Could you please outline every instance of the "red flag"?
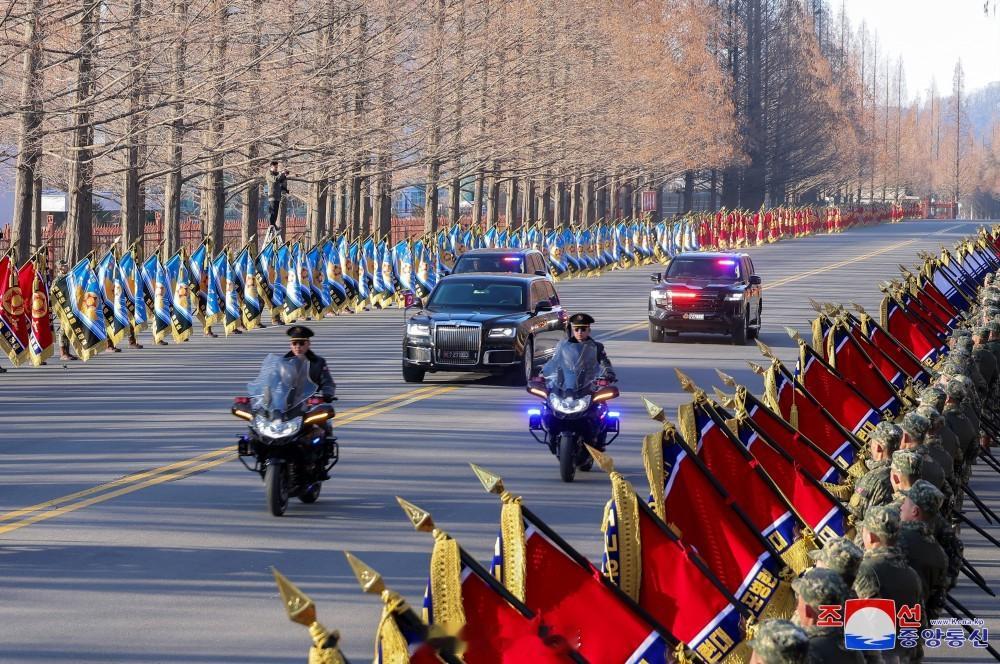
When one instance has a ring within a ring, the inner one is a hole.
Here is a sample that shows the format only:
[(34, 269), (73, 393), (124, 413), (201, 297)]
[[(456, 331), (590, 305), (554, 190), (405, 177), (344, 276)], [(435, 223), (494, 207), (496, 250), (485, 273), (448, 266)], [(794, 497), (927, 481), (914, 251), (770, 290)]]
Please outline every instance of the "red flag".
[(803, 388), (814, 396), (817, 401), (825, 406), (827, 411), (845, 428), (854, 434), (866, 428), (873, 428), (881, 419), (882, 415), (877, 406), (869, 401), (821, 358), (815, 352), (808, 344), (800, 343), (799, 381)]
[[(734, 508), (734, 498), (722, 488), (697, 456), (691, 454), (690, 447), (679, 439), (660, 432), (657, 436), (650, 436), (648, 445), (659, 444), (660, 476), (654, 472), (656, 464), (651, 462), (647, 468), (651, 489), (655, 486), (662, 487), (662, 499), (653, 491), (654, 498), (662, 507), (663, 520), (676, 529), (681, 540), (687, 545), (693, 547), (729, 593), (744, 601), (741, 592), (761, 573), (778, 578), (783, 565), (771, 546), (760, 534), (742, 511)], [(784, 583), (781, 591), (759, 602), (745, 603), (755, 617), (782, 617), (792, 609)]]
[(858, 321), (852, 317), (845, 323), (848, 327), (848, 333), (861, 349), (863, 349), (883, 377), (891, 384), (898, 389), (904, 389), (908, 377), (913, 378), (883, 350), (874, 344), (864, 333)]
[(851, 336), (846, 325), (839, 323), (829, 336), (827, 358), (832, 367), (861, 392), (863, 396), (889, 418), (894, 417), (900, 413), (902, 404), (893, 387), (882, 374), (868, 355)]
[(575, 646), (589, 662), (662, 661), (678, 639), (668, 634), (663, 634), (641, 616), (617, 593), (602, 580), (600, 572), (576, 552), (565, 549), (555, 533), (517, 502), (505, 500), (501, 517), (501, 528), (496, 547), (492, 571), (515, 597), (521, 597), (528, 608), (543, 619), (546, 627)]
[(799, 538), (799, 529), (803, 525), (770, 479), (761, 470), (751, 454), (738, 440), (734, 440), (728, 429), (719, 420), (703, 396), (696, 396), (694, 403), (682, 405), (677, 419), (685, 439), (693, 442), (697, 455), (726, 492), (735, 497), (738, 505), (761, 534), (798, 574), (805, 570), (799, 568), (795, 556), (805, 554), (789, 552)]
[(934, 361), (937, 357), (941, 342), (933, 335), (925, 331), (913, 320), (908, 316), (906, 311), (896, 299), (886, 294), (881, 303), (882, 321), (882, 327), (908, 350), (922, 361), (929, 360)]
[(50, 309), (45, 277), (38, 264), (34, 261), (29, 261), (19, 270), (18, 281), (22, 294), (30, 294), (29, 323), (29, 341), (28, 348), (33, 364), (38, 366), (53, 354), (53, 339)]
[[(794, 384), (792, 378), (780, 362), (775, 361), (765, 373), (765, 387), (770, 407), (821, 449), (825, 453), (850, 473), (857, 476), (863, 475), (867, 470), (857, 459), (857, 448), (852, 434), (827, 412), (811, 393)], [(862, 440), (866, 440), (868, 433), (864, 430)]]
[(923, 307), (927, 310), (950, 331), (956, 320), (956, 314), (949, 309), (945, 307), (926, 290), (922, 287), (918, 286), (913, 286), (917, 294), (911, 296)]
[(748, 419), (753, 422), (755, 430), (765, 435), (769, 440), (777, 442), (785, 452), (811, 476), (819, 481), (834, 484), (839, 483), (846, 474), (845, 469), (840, 467), (833, 459), (810, 439), (793, 427), (744, 388), (739, 388), (737, 392), (736, 400), (747, 413)]
[(927, 296), (929, 300), (933, 300), (939, 308), (942, 311), (948, 315), (950, 321), (954, 321), (957, 317), (959, 312), (937, 287), (930, 279), (924, 279), (920, 290)]
[(539, 624), (537, 620), (528, 619), (516, 610), (474, 573), (465, 567), (461, 586), (462, 600), (466, 621), (461, 636), (466, 645), (464, 657), (467, 662), (478, 663), (517, 664), (523, 662), (541, 662), (564, 663), (572, 661), (567, 655), (545, 643), (539, 635)]
[(946, 319), (939, 318), (937, 314), (927, 309), (919, 299), (914, 297), (907, 292), (902, 294), (901, 302), (908, 312), (923, 328), (927, 332), (940, 341), (946, 340), (948, 335), (951, 331), (947, 323)]
[[(748, 611), (723, 585), (697, 553), (680, 539), (639, 499), (631, 485), (618, 472), (611, 473), (613, 487), (604, 525), (605, 545), (604, 563), (606, 574), (674, 635), (709, 662), (721, 661), (735, 650), (743, 650), (742, 614), (750, 615)], [(745, 590), (743, 602), (754, 603), (770, 597), (777, 586), (777, 579), (762, 575), (759, 584)]]
[(905, 371), (909, 376), (915, 380), (923, 381), (927, 374), (919, 359), (897, 339), (867, 315), (862, 315), (860, 323), (871, 342)]
[(18, 272), (9, 256), (3, 256), (0, 260), (0, 348), (5, 352), (12, 363), (17, 366), (29, 356), (30, 319), (24, 296), (18, 281)]

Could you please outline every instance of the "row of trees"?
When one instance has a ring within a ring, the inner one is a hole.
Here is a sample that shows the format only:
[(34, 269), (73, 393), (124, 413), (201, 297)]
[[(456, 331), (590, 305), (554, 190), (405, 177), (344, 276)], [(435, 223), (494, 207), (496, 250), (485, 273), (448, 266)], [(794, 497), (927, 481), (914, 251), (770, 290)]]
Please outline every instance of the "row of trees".
[[(877, 38), (817, 0), (424, 0), (293, 0), (278, 4), (254, 0), (21, 0), (0, 18), (0, 121), (6, 161), (15, 166), (13, 238), (23, 256), (41, 243), (40, 191), (45, 187), (69, 192), (65, 255), (72, 259), (89, 252), (95, 191), (120, 200), (123, 244), (136, 239), (150, 201), (163, 210), (166, 250), (177, 249), (183, 201), (193, 201), (205, 232), (221, 238), (226, 209), (240, 209), (245, 240), (255, 231), (261, 204), (261, 174), (271, 158), (284, 159), (292, 172), (292, 192), (304, 205), (312, 238), (334, 230), (388, 232), (393, 192), (416, 184), (424, 189), (425, 230), (459, 218), (462, 189), (472, 189), (472, 217), (476, 223), (581, 223), (633, 213), (640, 190), (682, 183), (687, 207), (699, 180), (727, 207), (814, 200), (830, 194), (847, 199), (892, 199), (904, 190), (965, 192), (995, 184), (997, 145), (978, 144), (960, 121), (961, 84), (949, 100), (933, 94), (924, 102), (906, 102), (900, 67), (878, 51)], [(957, 153), (953, 188), (947, 190), (949, 150)]]

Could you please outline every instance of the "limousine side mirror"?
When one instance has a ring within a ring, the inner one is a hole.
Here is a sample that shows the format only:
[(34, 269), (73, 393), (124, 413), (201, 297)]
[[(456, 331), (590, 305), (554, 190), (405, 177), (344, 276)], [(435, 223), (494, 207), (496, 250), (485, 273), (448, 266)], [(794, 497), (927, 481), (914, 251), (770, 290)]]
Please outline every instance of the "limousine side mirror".
[(662, 281), (662, 273), (657, 272), (659, 273), (654, 273), (650, 278), (652, 282), (657, 283), (663, 282)]
[(553, 307), (551, 303), (546, 301), (541, 301), (536, 304), (534, 313), (539, 314), (545, 312), (549, 312), (553, 310)]
[(761, 285), (762, 281), (760, 276), (758, 275), (751, 275), (749, 278), (749, 284), (752, 285)]

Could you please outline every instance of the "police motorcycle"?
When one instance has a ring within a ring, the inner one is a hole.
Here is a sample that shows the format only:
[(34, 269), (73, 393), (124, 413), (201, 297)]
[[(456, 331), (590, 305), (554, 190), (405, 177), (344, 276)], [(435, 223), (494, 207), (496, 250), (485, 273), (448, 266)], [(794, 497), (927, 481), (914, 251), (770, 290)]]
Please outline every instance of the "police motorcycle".
[(527, 392), (542, 399), (541, 407), (529, 409), (529, 430), (536, 441), (546, 445), (559, 460), (561, 480), (572, 483), (577, 469), (589, 471), (594, 461), (585, 447), (585, 443), (602, 451), (619, 436), (620, 428), (620, 412), (609, 410), (607, 402), (619, 396), (619, 391), (605, 376), (605, 369), (598, 361), (596, 346), (592, 344), (563, 343), (559, 345), (553, 358), (543, 366), (540, 376), (534, 378), (528, 383)]
[[(335, 409), (320, 396), (314, 396), (318, 386), (309, 378), (309, 362), (303, 358), (269, 354), (264, 360), (257, 378), (248, 384), (248, 396), (235, 398), (231, 414), (249, 422), (249, 431), (238, 440), (239, 459), (247, 469), (260, 475), (265, 484), (266, 501), (271, 515), (280, 516), (286, 511), (289, 497), (298, 497), (301, 502), (311, 504), (318, 499), (323, 481), (329, 478), (329, 470), (339, 461), (339, 449), (335, 438), (326, 436), (324, 425), (335, 417)], [(253, 465), (248, 464), (246, 458), (252, 458)]]

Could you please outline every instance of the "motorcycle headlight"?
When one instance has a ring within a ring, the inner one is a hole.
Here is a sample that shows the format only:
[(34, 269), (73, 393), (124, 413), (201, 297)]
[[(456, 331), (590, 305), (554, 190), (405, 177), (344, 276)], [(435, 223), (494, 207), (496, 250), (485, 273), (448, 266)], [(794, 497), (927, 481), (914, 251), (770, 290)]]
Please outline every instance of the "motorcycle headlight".
[(725, 299), (726, 301), (731, 302), (737, 302), (742, 301), (744, 296), (743, 292), (734, 292), (728, 294)]
[(430, 328), (429, 324), (417, 323), (412, 322), (407, 324), (406, 331), (407, 335), (412, 337), (429, 336), (430, 334)]
[(549, 394), (549, 403), (552, 408), (558, 412), (565, 414), (576, 414), (581, 412), (587, 408), (591, 402), (591, 396), (587, 395), (581, 398), (565, 397), (560, 397), (555, 394)]
[(511, 327), (498, 327), (490, 330), (488, 334), (489, 338), (509, 338), (514, 336), (515, 332), (515, 328)]
[(275, 439), (282, 438), (293, 435), (298, 432), (302, 425), (302, 418), (301, 416), (288, 420), (275, 419), (271, 420), (258, 413), (254, 418), (252, 424), (253, 428), (262, 436)]

